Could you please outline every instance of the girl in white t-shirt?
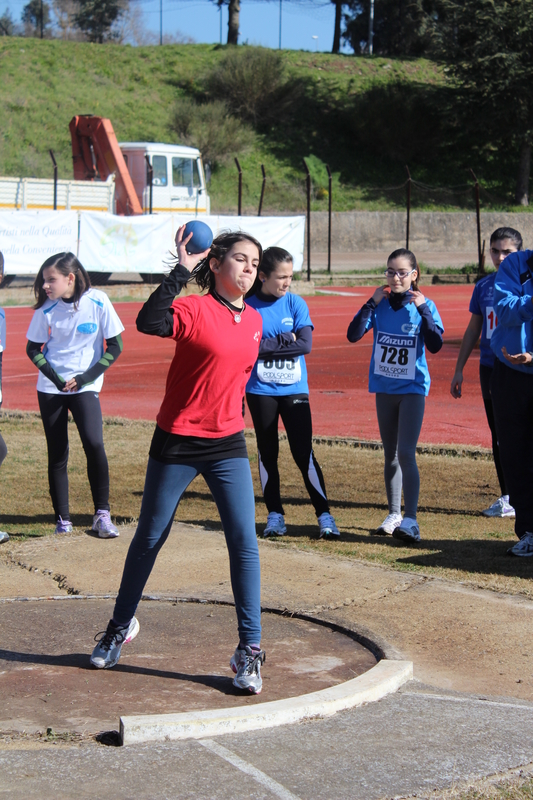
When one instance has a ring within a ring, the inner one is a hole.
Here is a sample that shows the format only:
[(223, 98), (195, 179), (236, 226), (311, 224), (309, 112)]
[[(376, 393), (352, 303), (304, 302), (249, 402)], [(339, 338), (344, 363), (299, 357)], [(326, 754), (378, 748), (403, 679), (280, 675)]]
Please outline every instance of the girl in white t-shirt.
[(102, 418), (99, 395), (103, 382), (103, 373), (118, 357), (122, 351), (121, 333), (124, 328), (105, 292), (91, 288), (89, 276), (73, 253), (60, 253), (45, 260), (34, 281), (35, 311), (27, 333), (27, 354), (40, 371), (37, 384), (38, 401), (48, 446), (48, 469), (50, 492), (56, 518), (56, 533), (72, 532), (69, 510), (67, 465), (68, 461), (68, 414), (70, 410), (80, 435), (87, 459), (87, 468), (95, 509), (92, 528), (102, 538), (112, 538), (120, 535), (111, 521), (109, 502), (109, 474), (103, 439)]

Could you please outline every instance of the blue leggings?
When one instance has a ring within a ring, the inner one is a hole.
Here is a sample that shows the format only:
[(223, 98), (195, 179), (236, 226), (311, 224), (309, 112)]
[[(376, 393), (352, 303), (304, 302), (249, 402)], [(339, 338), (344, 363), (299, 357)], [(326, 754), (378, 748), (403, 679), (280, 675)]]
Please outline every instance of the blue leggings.
[(216, 502), (224, 530), (230, 561), (230, 574), (237, 615), (240, 641), (243, 645), (259, 644), (261, 636), (260, 607), (260, 567), (255, 525), (255, 508), (253, 487), (249, 461), (245, 458), (232, 458), (213, 461), (200, 461), (185, 465), (161, 463), (149, 457), (139, 523), (128, 552), (113, 617), (116, 624), (125, 625), (132, 619), (158, 554), (169, 534), (180, 499), (191, 482), (198, 474), (202, 474)]

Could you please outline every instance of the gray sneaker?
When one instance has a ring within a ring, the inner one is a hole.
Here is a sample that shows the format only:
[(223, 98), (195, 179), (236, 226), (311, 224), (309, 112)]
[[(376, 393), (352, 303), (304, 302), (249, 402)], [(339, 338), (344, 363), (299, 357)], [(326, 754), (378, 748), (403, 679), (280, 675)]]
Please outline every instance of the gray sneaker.
[(6, 542), (9, 541), (9, 537), (8, 533), (0, 531), (0, 543)]
[(260, 669), (261, 665), (266, 661), (265, 651), (252, 649), (250, 646), (245, 646), (244, 649), (237, 648), (230, 660), (230, 666), (235, 675), (233, 685), (238, 688), (248, 691), (254, 694), (259, 694), (262, 689), (262, 681)]
[(96, 514), (93, 517), (92, 531), (98, 532), (99, 538), (115, 538), (119, 536), (118, 528), (112, 523), (109, 510), (97, 510)]
[(533, 533), (526, 532), (515, 545), (506, 551), (510, 555), (524, 557), (529, 557), (533, 556)]
[[(140, 627), (138, 620), (134, 617), (128, 625), (123, 627), (118, 627), (110, 620), (106, 631), (103, 636), (101, 632), (95, 635), (95, 641), (99, 642), (94, 649), (89, 662), (95, 667), (99, 669), (110, 668), (116, 665), (120, 657), (122, 645), (131, 641), (135, 638), (139, 631)], [(103, 637), (98, 640), (99, 636)]]

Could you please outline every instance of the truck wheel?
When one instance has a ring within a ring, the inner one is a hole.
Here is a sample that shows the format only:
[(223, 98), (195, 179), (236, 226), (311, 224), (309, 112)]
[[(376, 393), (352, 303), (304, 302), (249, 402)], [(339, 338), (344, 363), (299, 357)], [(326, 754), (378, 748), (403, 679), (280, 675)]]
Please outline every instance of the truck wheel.
[(140, 273), (143, 283), (150, 284), (160, 284), (165, 277), (165, 273)]
[(102, 286), (107, 284), (110, 277), (112, 273), (104, 272), (88, 272), (91, 282), (92, 286)]

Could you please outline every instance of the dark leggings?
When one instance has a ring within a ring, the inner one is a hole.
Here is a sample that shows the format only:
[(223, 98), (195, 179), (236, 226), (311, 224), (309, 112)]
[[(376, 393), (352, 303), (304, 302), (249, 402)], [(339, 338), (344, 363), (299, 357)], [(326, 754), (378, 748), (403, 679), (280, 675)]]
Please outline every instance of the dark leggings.
[(69, 519), (68, 483), (67, 467), (69, 451), (68, 432), (68, 411), (70, 410), (79, 433), (87, 459), (87, 472), (93, 498), (95, 510), (109, 510), (109, 477), (108, 464), (103, 441), (102, 416), (98, 393), (89, 391), (76, 394), (50, 394), (38, 392), (38, 401), (48, 447), (48, 470), (50, 493), (56, 518)]
[(0, 435), (0, 465), (2, 464), (7, 454), (7, 447), (3, 438), (1, 434)]
[(307, 490), (317, 516), (329, 512), (329, 508), (323, 475), (312, 450), (312, 422), (308, 394), (302, 394), (283, 396), (267, 396), (247, 393), (247, 402), (251, 413), (256, 435), (258, 451), (259, 470), (265, 503), (268, 511), (284, 514), (280, 492), (280, 477), (278, 467), (279, 442), (278, 437), (278, 423), (280, 415), (286, 431), (291, 452), (295, 462), (300, 470)]
[(493, 457), (502, 496), (508, 494), (502, 467), (498, 442), (490, 385), (493, 369), (492, 367), (480, 364), (479, 370), (481, 390), (488, 424), (491, 432)]

